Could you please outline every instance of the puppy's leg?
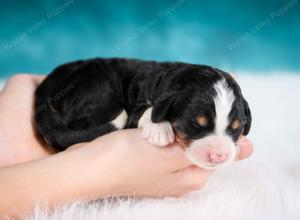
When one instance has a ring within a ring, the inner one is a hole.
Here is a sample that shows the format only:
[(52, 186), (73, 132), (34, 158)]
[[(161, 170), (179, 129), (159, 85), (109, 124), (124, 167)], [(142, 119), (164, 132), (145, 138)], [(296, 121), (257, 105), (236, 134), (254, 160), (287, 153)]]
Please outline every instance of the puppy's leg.
[(175, 138), (173, 130), (170, 122), (169, 121), (165, 121), (157, 123), (152, 122), (151, 118), (152, 112), (152, 107), (149, 107), (143, 114), (139, 120), (138, 125), (139, 128), (142, 128), (142, 132), (143, 138), (147, 139), (152, 144), (160, 146), (164, 146), (174, 142), (174, 138)]

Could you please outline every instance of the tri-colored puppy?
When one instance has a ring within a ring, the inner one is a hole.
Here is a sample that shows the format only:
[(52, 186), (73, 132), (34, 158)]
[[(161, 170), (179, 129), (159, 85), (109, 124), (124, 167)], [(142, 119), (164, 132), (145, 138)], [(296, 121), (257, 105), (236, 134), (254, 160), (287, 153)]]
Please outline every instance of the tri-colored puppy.
[(35, 120), (38, 133), (42, 136), (46, 143), (59, 150), (63, 150), (74, 144), (89, 141), (114, 130), (126, 128), (142, 128), (143, 137), (153, 144), (160, 146), (164, 146), (176, 141), (184, 147), (189, 158), (198, 166), (208, 169), (213, 169), (219, 166), (233, 161), (237, 151), (236, 142), (241, 135), (247, 135), (251, 125), (251, 114), (247, 102), (243, 97), (240, 88), (234, 79), (228, 74), (218, 69), (203, 65), (199, 65), (176, 62), (158, 62), (127, 59), (105, 59), (97, 58), (84, 61), (77, 61), (59, 66), (47, 77), (37, 89), (35, 95)]

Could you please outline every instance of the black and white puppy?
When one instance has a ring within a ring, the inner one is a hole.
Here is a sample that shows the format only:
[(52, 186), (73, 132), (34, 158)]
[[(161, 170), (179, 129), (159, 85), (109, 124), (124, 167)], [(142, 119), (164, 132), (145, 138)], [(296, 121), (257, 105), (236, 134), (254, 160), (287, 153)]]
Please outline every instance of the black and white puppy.
[(247, 102), (243, 97), (240, 88), (234, 79), (228, 74), (218, 69), (203, 65), (199, 65), (176, 62), (158, 62), (116, 58), (112, 59), (105, 59), (97, 58), (84, 61), (77, 61), (59, 66), (47, 77), (37, 89), (35, 95), (35, 121), (37, 130), (45, 142), (58, 150), (64, 150), (73, 144), (89, 141), (114, 130), (126, 128), (142, 128), (143, 137), (153, 144), (160, 146), (165, 146), (175, 141), (184, 147), (188, 156), (196, 165), (208, 169), (213, 169), (233, 161), (237, 151), (236, 143), (241, 135), (247, 135), (251, 125), (251, 114)]

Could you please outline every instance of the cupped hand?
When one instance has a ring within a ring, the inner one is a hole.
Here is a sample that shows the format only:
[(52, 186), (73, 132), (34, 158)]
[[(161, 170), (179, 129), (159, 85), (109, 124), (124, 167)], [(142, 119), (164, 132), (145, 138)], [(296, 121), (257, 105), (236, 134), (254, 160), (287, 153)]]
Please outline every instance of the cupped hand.
[[(158, 148), (142, 138), (141, 130), (137, 129), (127, 129), (110, 133), (99, 138), (89, 143), (78, 145), (73, 150), (78, 150), (83, 151), (79, 154), (83, 155), (89, 152), (90, 155), (94, 155), (90, 165), (91, 173), (103, 173), (103, 166), (107, 166), (106, 179), (99, 175), (99, 181), (91, 181), (98, 176), (91, 176), (90, 183), (92, 184), (91, 188), (98, 188), (97, 182), (109, 180), (112, 187), (111, 194), (118, 195), (155, 196), (153, 197), (170, 196), (179, 196), (191, 191), (200, 189), (205, 185), (210, 175), (214, 172), (211, 170), (205, 170), (194, 165), (186, 156), (183, 149), (177, 144), (170, 145), (164, 148)], [(239, 142), (240, 152), (237, 156), (236, 160), (241, 160), (251, 156), (253, 147), (252, 144), (247, 138), (242, 138)], [(100, 146), (108, 146), (106, 148)]]
[(17, 74), (8, 80), (5, 85), (0, 94), (0, 161), (0, 167), (13, 164), (32, 160), (42, 158), (54, 153), (54, 151), (48, 147), (41, 144), (36, 136), (33, 125), (33, 102), (34, 92), (39, 83), (44, 79), (44, 76), (31, 75), (27, 74)]

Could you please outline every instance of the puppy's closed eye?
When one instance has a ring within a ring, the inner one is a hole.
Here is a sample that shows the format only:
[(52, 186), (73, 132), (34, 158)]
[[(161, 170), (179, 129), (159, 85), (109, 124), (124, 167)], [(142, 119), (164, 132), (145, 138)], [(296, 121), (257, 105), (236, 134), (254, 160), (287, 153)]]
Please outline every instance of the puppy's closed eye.
[(200, 126), (205, 127), (208, 125), (208, 120), (207, 116), (203, 115), (200, 115), (196, 117), (196, 121)]

